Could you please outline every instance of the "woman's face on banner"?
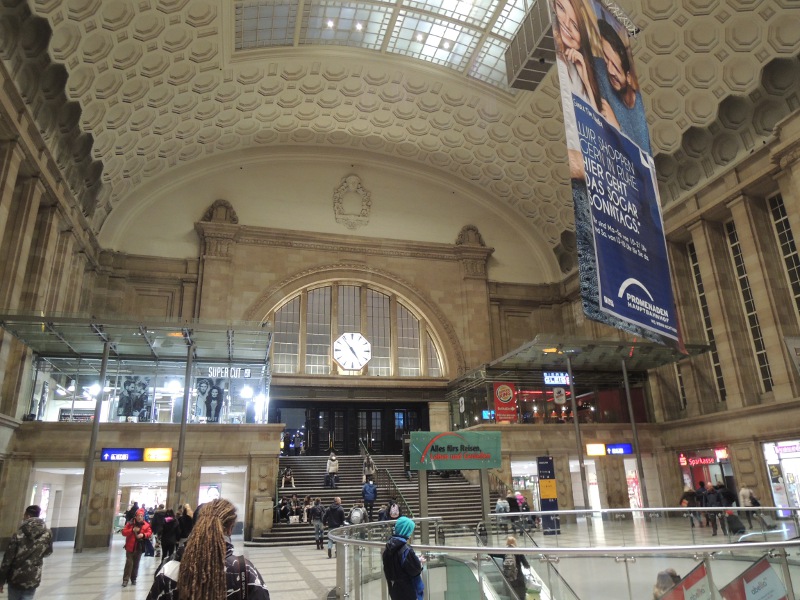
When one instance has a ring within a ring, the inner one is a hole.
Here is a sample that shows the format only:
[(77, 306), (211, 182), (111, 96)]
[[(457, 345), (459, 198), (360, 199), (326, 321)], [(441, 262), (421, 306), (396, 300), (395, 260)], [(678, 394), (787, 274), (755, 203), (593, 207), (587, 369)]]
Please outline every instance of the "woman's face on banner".
[(579, 50), (581, 41), (580, 31), (578, 26), (576, 12), (570, 0), (555, 0), (555, 10), (561, 38), (563, 44), (568, 48)]

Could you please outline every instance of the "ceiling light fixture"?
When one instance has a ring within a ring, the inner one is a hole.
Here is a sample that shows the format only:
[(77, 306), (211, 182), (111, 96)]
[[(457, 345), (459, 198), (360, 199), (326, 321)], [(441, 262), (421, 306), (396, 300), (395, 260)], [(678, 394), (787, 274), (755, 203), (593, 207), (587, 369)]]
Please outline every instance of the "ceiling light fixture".
[(360, 23), (356, 23), (356, 30), (358, 31), (362, 31), (363, 27), (364, 26)]
[(327, 22), (327, 26), (332, 29), (334, 26), (334, 21), (330, 20), (328, 21)]

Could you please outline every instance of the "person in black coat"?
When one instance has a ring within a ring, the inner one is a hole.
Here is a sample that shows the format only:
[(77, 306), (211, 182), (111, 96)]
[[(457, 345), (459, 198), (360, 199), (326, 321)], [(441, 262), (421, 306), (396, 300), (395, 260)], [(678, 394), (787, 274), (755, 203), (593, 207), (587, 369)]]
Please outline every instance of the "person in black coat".
[[(345, 514), (341, 504), (341, 500), (339, 497), (335, 497), (332, 504), (327, 509), (323, 517), (323, 524), (331, 530), (343, 526), (345, 522)], [(333, 540), (328, 536), (327, 550), (328, 554), (328, 558), (332, 558)]]
[(523, 535), (525, 534), (524, 528), (518, 516), (513, 516), (515, 513), (519, 515), (520, 511), (519, 503), (513, 491), (507, 495), (506, 499), (509, 505), (509, 512), (512, 516), (510, 518), (512, 529), (512, 531), (516, 531), (519, 527), (520, 534)]
[[(709, 508), (722, 507), (723, 505), (722, 498), (711, 482), (706, 483), (705, 506)], [(713, 511), (709, 511), (708, 516), (712, 529), (712, 537), (717, 535), (717, 519), (721, 512)], [(727, 531), (724, 518), (720, 520), (724, 535)]]
[(164, 560), (173, 555), (180, 539), (181, 533), (180, 526), (173, 510), (170, 509), (166, 511), (163, 523), (161, 527), (161, 543)]

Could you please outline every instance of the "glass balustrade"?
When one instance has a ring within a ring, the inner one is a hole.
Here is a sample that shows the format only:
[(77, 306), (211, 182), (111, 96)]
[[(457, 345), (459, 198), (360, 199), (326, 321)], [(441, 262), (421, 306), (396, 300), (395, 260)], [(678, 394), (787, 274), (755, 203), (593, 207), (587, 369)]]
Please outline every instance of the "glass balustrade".
[[(788, 517), (776, 519), (776, 508), (739, 509), (735, 507), (722, 510), (677, 508), (588, 511), (561, 511), (557, 513), (521, 513), (513, 524), (506, 516), (490, 514), (476, 527), (443, 522), (438, 518), (419, 518), (411, 544), (425, 566), (422, 576), (427, 600), (582, 600), (602, 598), (637, 600), (659, 598), (666, 600), (711, 599), (740, 600), (795, 600), (800, 592), (800, 539), (798, 535), (798, 512), (781, 509)], [(391, 534), (394, 522), (379, 522), (340, 528), (328, 534), (337, 543), (337, 594), (343, 598), (389, 600), (381, 559), (383, 548)], [(510, 552), (524, 556), (531, 570), (523, 567), (524, 583), (508, 581), (503, 570), (503, 557)], [(718, 536), (712, 536), (713, 527), (705, 527), (705, 515), (717, 519)], [(513, 550), (506, 546), (509, 535), (514, 535), (518, 547)], [(746, 526), (743, 532), (726, 511), (737, 517)], [(532, 526), (541, 522), (550, 522), (550, 528)]]

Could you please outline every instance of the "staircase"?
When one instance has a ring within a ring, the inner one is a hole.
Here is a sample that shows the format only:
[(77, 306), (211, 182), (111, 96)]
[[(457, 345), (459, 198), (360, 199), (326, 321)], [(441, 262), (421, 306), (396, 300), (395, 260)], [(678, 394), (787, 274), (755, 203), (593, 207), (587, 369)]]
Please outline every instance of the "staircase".
[[(346, 516), (355, 503), (361, 501), (362, 479), (362, 456), (340, 456), (338, 458), (339, 466), (339, 481), (337, 489), (324, 488), (327, 456), (305, 456), (281, 457), (279, 464), (281, 470), (290, 467), (294, 475), (295, 487), (279, 488), (279, 497), (290, 497), (294, 492), (302, 500), (307, 494), (313, 498), (320, 497), (324, 506), (330, 505), (336, 495), (340, 497)], [(444, 522), (465, 526), (474, 526), (482, 520), (480, 487), (469, 483), (461, 474), (455, 474), (446, 479), (436, 475), (428, 474), (428, 499), (429, 515), (441, 517)], [(245, 543), (245, 546), (289, 546), (314, 544), (313, 527), (310, 523), (274, 523), (272, 530)], [(410, 480), (405, 475), (403, 457), (398, 455), (372, 455), (377, 471), (388, 470), (415, 516), (420, 515), (418, 477), (414, 471)], [(387, 486), (379, 484), (382, 478), (376, 477), (379, 489), (372, 520), (376, 520), (380, 508), (389, 498)]]

